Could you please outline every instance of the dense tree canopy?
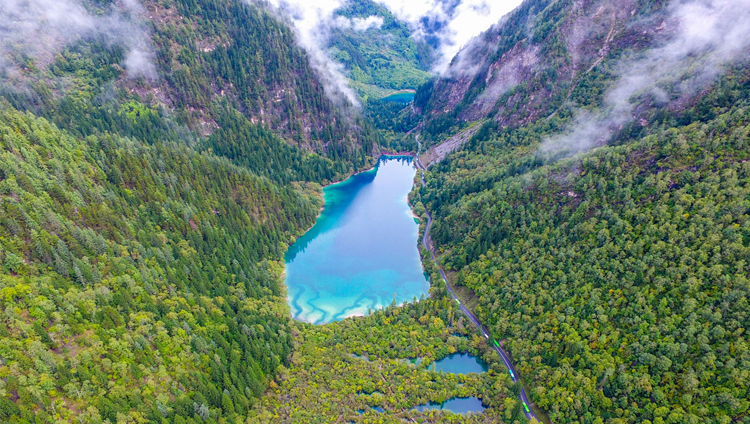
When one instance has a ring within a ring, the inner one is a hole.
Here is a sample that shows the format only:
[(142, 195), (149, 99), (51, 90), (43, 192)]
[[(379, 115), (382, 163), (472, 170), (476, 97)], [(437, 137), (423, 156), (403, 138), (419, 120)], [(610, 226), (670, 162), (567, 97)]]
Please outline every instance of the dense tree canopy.
[(531, 390), (531, 398), (557, 422), (627, 421), (632, 422), (746, 422), (750, 414), (748, 387), (750, 359), (745, 333), (750, 292), (747, 263), (750, 259), (750, 177), (748, 140), (747, 78), (737, 74), (727, 78), (689, 110), (674, 116), (655, 111), (652, 125), (633, 133), (627, 128), (607, 146), (567, 159), (550, 162), (536, 149), (544, 134), (554, 131), (554, 119), (515, 129), (486, 129), (478, 133), (465, 150), (428, 173), (428, 186), (421, 192), (426, 207), (436, 214), (433, 238), (442, 251), (442, 261), (456, 272), (455, 283), (473, 290), (478, 300), (477, 312), (497, 338), (504, 338)]
[(135, 421), (243, 419), (254, 399), (265, 390), (268, 378), (292, 351), (289, 319), (279, 278), (284, 247), (314, 221), (319, 204), (317, 193), (280, 187), (218, 158), (200, 154), (174, 144), (143, 145), (114, 136), (74, 139), (42, 119), (14, 111), (6, 103), (0, 111), (0, 191), (2, 195), (0, 238), (2, 325), (0, 329), (2, 392), (7, 401), (0, 413), (5, 421)]

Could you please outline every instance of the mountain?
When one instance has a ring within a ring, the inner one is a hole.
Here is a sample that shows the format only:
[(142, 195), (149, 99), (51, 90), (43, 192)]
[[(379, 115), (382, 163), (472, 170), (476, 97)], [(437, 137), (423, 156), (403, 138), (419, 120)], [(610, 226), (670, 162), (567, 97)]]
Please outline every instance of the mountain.
[(552, 1), (526, 1), (494, 27), (470, 42), (454, 59), (445, 76), (426, 84), (420, 92), (416, 104), (425, 115), (423, 137), (434, 139), (451, 135), (473, 122), (490, 119), (502, 127), (526, 125), (555, 113), (561, 108), (571, 106), (586, 107), (598, 104), (602, 91), (613, 84), (617, 71), (613, 69), (621, 57), (640, 52), (673, 30), (668, 24), (667, 1), (643, 1), (629, 0), (624, 2)]
[(0, 329), (3, 351), (3, 392), (1, 414), (4, 421), (38, 422), (169, 421), (182, 422), (192, 417), (242, 419), (291, 350), (291, 342), (283, 292), (279, 277), (284, 246), (314, 222), (319, 202), (314, 192), (278, 186), (220, 158), (205, 155), (171, 142), (147, 144), (109, 134), (78, 139), (41, 118), (14, 110), (4, 102), (0, 116), (2, 209), (0, 207), (2, 258), (3, 325)]
[[(428, 76), (433, 53), (378, 1), (351, 0), (335, 13), (327, 50), (344, 66), (350, 83), (366, 101), (361, 111), (337, 92), (301, 43), (291, 21), (263, 2), (236, 0), (12, 0), (0, 3), (0, 418), (4, 422), (504, 422), (526, 422), (519, 394), (526, 392), (538, 419), (553, 422), (750, 422), (750, 347), (746, 334), (750, 294), (750, 125), (750, 6), (743, 0), (529, 0), (463, 48), (444, 75)], [(382, 151), (416, 150), (419, 140), (426, 182), (408, 196), (425, 232), (426, 210), (433, 219), (430, 237), (438, 260), (422, 262), (433, 284), (428, 298), (323, 326), (292, 321), (282, 280), (284, 252), (315, 221), (322, 206), (321, 186), (371, 166)], [(422, 366), (454, 353), (469, 353), (487, 362), (487, 374), (444, 374)], [(472, 417), (414, 407), (456, 398), (479, 397), (487, 410)], [(522, 381), (514, 382), (501, 359), (461, 311), (470, 308), (510, 355)], [(377, 101), (383, 92), (419, 86), (413, 104)], [(438, 263), (462, 300), (448, 299)], [(465, 3), (440, 1), (452, 11)]]
[(335, 11), (334, 23), (329, 43), (332, 58), (345, 66), (351, 86), (363, 97), (378, 99), (394, 91), (406, 89), (415, 89), (431, 78), (430, 69), (434, 54), (430, 45), (423, 41), (417, 41), (412, 35), (412, 31), (407, 24), (399, 20), (384, 6), (371, 0), (360, 0), (355, 2), (348, 2)]
[[(381, 148), (369, 122), (329, 96), (287, 24), (261, 6), (237, 0), (190, 0), (130, 2), (98, 1), (34, 2), (3, 4), (3, 39), (0, 48), (0, 282), (3, 323), (0, 327), (0, 418), (5, 422), (243, 422), (290, 355), (293, 342), (282, 277), (285, 248), (313, 224), (321, 206), (320, 185), (369, 166)], [(34, 47), (22, 38), (28, 28), (41, 33)]]
[[(256, 173), (287, 174), (286, 180), (302, 180), (306, 177), (296, 174), (302, 167), (315, 169), (314, 181), (329, 181), (366, 165), (378, 149), (378, 136), (360, 115), (338, 108), (311, 66), (306, 53), (296, 45), (292, 30), (281, 20), (260, 6), (237, 0), (175, 0), (171, 1), (145, 1), (140, 9), (130, 13), (149, 39), (149, 49), (153, 50), (154, 76), (133, 78), (122, 67), (129, 57), (127, 36), (113, 41), (110, 33), (87, 33), (64, 46), (51, 60), (26, 67), (26, 73), (12, 85), (4, 85), (3, 93), (16, 108), (32, 111), (81, 136), (96, 132), (110, 132), (150, 141), (166, 137), (172, 140), (194, 139), (204, 149), (213, 149), (243, 165), (254, 165)], [(112, 1), (86, 2), (82, 19), (99, 15), (120, 16), (122, 6)], [(246, 157), (248, 152), (260, 153), (267, 147), (288, 152), (281, 163), (265, 160), (258, 163)], [(229, 146), (217, 131), (229, 127), (257, 136)]]
[(417, 92), (415, 107), (423, 114), (419, 133), (428, 150), (420, 159), (431, 166), (420, 198), (435, 220), (432, 236), (451, 277), (481, 319), (510, 352), (528, 387), (530, 399), (556, 422), (747, 422), (750, 414), (747, 369), (750, 359), (745, 329), (750, 291), (747, 270), (750, 217), (748, 213), (748, 113), (750, 90), (747, 48), (749, 30), (728, 17), (750, 14), (743, 2), (549, 1), (528, 1), (457, 55), (447, 75), (430, 81)]

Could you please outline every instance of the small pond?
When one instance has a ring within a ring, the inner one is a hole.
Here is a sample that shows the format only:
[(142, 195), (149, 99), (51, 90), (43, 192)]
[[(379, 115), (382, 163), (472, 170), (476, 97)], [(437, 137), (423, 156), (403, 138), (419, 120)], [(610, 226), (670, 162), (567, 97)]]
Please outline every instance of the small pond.
[(406, 104), (412, 102), (414, 99), (417, 92), (409, 90), (402, 91), (396, 92), (382, 98), (381, 101), (402, 103)]
[(476, 373), (483, 373), (488, 371), (488, 365), (479, 358), (467, 353), (454, 353), (430, 365), (428, 369), (440, 372), (459, 374)]
[(459, 414), (480, 413), (484, 411), (485, 409), (480, 399), (476, 397), (469, 397), (465, 398), (452, 398), (440, 404), (436, 403), (427, 403), (414, 408), (421, 412), (432, 409), (437, 410), (445, 410)]

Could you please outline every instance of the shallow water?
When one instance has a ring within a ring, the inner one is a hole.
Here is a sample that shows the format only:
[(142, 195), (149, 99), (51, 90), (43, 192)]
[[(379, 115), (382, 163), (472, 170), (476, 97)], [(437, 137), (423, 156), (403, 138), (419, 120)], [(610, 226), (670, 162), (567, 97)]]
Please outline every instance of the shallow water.
[(407, 196), (412, 187), (416, 171), (410, 157), (382, 157), (375, 169), (354, 176), (344, 182), (326, 187), (324, 191), (326, 205), (315, 225), (290, 248), (285, 257), (288, 300), (295, 319), (316, 324), (322, 324), (352, 316), (366, 314), (369, 309), (375, 310), (390, 304), (394, 298), (399, 305), (427, 293), (429, 285), (424, 275), (417, 248), (418, 226), (407, 203)]
[(429, 369), (441, 372), (458, 374), (477, 373), (488, 372), (488, 365), (479, 358), (467, 353), (454, 353), (430, 365)]
[(415, 407), (415, 408), (421, 412), (427, 410), (433, 409), (438, 410), (447, 410), (451, 412), (459, 414), (478, 413), (484, 412), (485, 408), (482, 404), (481, 400), (476, 397), (468, 397), (466, 398), (453, 398), (448, 400), (441, 404), (433, 403), (429, 403)]

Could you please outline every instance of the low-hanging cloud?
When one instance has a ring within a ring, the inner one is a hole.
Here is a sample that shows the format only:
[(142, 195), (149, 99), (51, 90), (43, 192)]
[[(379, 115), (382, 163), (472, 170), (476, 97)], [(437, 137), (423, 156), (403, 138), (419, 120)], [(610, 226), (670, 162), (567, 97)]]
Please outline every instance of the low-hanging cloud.
[(151, 79), (156, 78), (156, 69), (153, 63), (153, 55), (147, 32), (137, 21), (137, 16), (144, 10), (138, 0), (122, 0), (120, 7), (113, 7), (107, 14), (95, 15), (86, 10), (81, 0), (1, 0), (0, 5), (0, 76), (13, 77), (20, 74), (20, 70), (30, 58), (37, 67), (51, 63), (58, 52), (66, 46), (88, 37), (102, 37), (107, 43), (124, 45), (128, 51), (124, 66), (129, 77), (145, 77)]
[[(413, 32), (413, 37), (431, 42), (437, 49), (438, 56), (435, 61), (434, 72), (444, 73), (453, 58), (460, 49), (474, 37), (498, 22), (500, 18), (520, 4), (522, 0), (376, 0), (409, 25)], [(289, 17), (296, 31), (299, 45), (308, 52), (312, 65), (318, 73), (330, 98), (337, 100), (343, 98), (353, 105), (359, 105), (358, 99), (355, 93), (349, 86), (343, 65), (334, 61), (327, 50), (329, 40), (330, 30), (334, 28), (362, 31), (380, 28), (384, 22), (384, 18), (376, 16), (349, 18), (335, 14), (336, 10), (344, 6), (347, 0), (246, 0), (258, 3), (268, 3)]]
[(355, 17), (350, 19), (343, 16), (337, 16), (333, 22), (334, 26), (338, 28), (362, 32), (371, 29), (380, 29), (384, 23), (384, 19), (379, 16), (371, 16), (364, 18)]
[(440, 74), (445, 73), (454, 57), (469, 41), (498, 23), (502, 17), (521, 4), (522, 0), (376, 0), (386, 6), (400, 19), (405, 21), (411, 25), (415, 32), (416, 37), (424, 39), (431, 39), (437, 46), (438, 57), (434, 65), (434, 71)]
[(723, 72), (725, 66), (736, 61), (750, 59), (750, 3), (746, 0), (674, 0), (669, 7), (670, 18), (665, 21), (667, 25), (677, 25), (674, 35), (663, 45), (646, 51), (642, 57), (634, 60), (623, 60), (619, 65), (619, 78), (616, 84), (606, 93), (602, 110), (596, 113), (582, 110), (577, 113), (573, 123), (565, 133), (545, 140), (540, 148), (542, 154), (558, 156), (571, 155), (606, 143), (616, 131), (635, 119), (636, 97), (649, 96), (657, 101), (665, 102), (674, 98), (694, 95), (716, 80)]
[[(311, 66), (316, 70), (329, 98), (340, 105), (343, 99), (356, 106), (360, 106), (356, 93), (349, 87), (346, 77), (343, 75), (344, 69), (343, 65), (333, 60), (325, 49), (331, 28), (337, 25), (334, 16), (334, 11), (342, 6), (342, 0), (267, 0), (271, 5), (289, 17), (293, 23), (299, 45), (307, 52), (310, 59)], [(352, 19), (344, 25), (353, 25)], [(260, 0), (248, 0), (257, 2)]]

